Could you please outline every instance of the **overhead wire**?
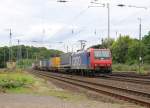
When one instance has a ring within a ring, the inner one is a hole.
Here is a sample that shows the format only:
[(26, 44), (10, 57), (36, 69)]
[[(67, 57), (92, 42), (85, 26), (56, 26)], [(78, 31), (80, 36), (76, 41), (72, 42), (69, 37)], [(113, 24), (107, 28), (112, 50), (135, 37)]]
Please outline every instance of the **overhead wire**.
[(73, 16), (73, 20), (72, 18), (64, 27), (63, 25), (63, 28), (58, 31), (56, 31), (58, 32), (54, 34), (57, 35), (55, 34), (59, 33), (65, 29), (67, 29), (65, 28), (69, 25), (67, 24), (72, 25), (74, 25), (70, 23), (74, 22), (73, 23), (78, 20), (79, 17), (85, 13), (88, 9), (88, 7), (86, 8), (81, 11), (74, 17)]
[[(79, 13), (77, 14), (79, 15), (77, 15), (72, 19), (67, 23), (74, 26), (75, 23), (79, 18), (81, 16), (89, 9), (87, 8), (83, 10)], [(138, 15), (136, 14), (140, 12), (139, 11), (137, 12), (133, 13), (135, 14), (130, 14), (130, 15), (122, 19), (118, 22), (117, 23), (117, 24), (118, 24), (124, 21), (130, 17), (134, 15)], [(83, 27), (81, 31), (80, 29), (80, 31), (75, 33), (75, 32), (73, 29), (71, 33), (75, 35), (76, 35), (80, 33), (87, 28), (85, 26), (84, 29)], [(62, 32), (62, 31), (67, 28), (65, 27), (69, 25), (65, 25), (63, 28), (58, 31), (55, 35), (58, 33)], [(114, 24), (112, 22), (112, 26), (113, 25), (115, 25), (116, 23)], [(70, 24), (71, 22), (72, 24)], [(73, 22), (74, 23), (72, 23), (72, 22)]]
[(118, 21), (118, 18), (116, 23), (112, 23), (112, 25), (114, 25), (122, 23), (122, 22), (125, 23), (127, 22), (127, 19), (137, 15), (143, 11), (143, 10), (146, 11), (149, 11), (149, 5), (148, 7), (147, 5), (145, 10), (144, 9), (142, 10), (140, 8), (140, 10), (133, 13), (132, 13), (124, 18), (122, 18), (122, 19)]

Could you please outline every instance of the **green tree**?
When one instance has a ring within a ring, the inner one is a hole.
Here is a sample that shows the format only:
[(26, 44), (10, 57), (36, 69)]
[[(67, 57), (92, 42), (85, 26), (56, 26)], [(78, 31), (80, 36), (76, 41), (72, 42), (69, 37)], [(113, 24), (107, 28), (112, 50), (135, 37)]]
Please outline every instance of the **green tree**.
[(121, 36), (113, 43), (111, 49), (112, 47), (112, 54), (114, 62), (119, 63), (126, 63), (126, 62), (128, 58), (129, 57), (128, 52), (129, 47), (132, 42), (132, 39), (127, 35), (123, 36), (119, 35)]
[[(130, 64), (138, 64), (139, 60), (139, 40), (137, 39), (132, 39), (132, 41), (130, 45), (129, 44), (128, 53), (127, 63)], [(141, 42), (141, 48), (142, 52), (144, 52), (144, 46)], [(141, 54), (143, 55), (143, 53)]]
[(144, 45), (144, 49), (143, 53), (145, 54), (143, 54), (144, 58), (143, 56), (144, 60), (143, 58), (145, 64), (146, 63), (150, 63), (150, 30), (147, 35), (146, 35), (142, 38), (142, 42)]
[[(34, 59), (35, 61), (36, 57), (38, 59), (43, 59), (41, 58), (48, 59), (53, 56), (58, 56), (63, 53), (62, 51), (50, 49), (50, 50), (43, 47), (38, 48), (36, 47), (31, 47), (22, 45), (20, 46), (13, 46), (11, 47), (12, 51), (12, 60), (14, 61), (18, 61), (19, 59), (20, 64), (23, 60), (24, 65), (25, 64), (24, 62), (30, 60), (31, 60), (30, 62)], [(0, 47), (0, 68), (2, 68), (6, 67), (6, 62), (9, 61), (9, 48), (7, 47)], [(19, 51), (19, 48), (21, 48), (21, 51)], [(24, 61), (24, 59), (27, 59), (27, 58), (29, 59)], [(20, 52), (21, 53), (20, 55), (22, 56), (19, 56), (19, 54)], [(21, 59), (22, 61), (20, 61)]]

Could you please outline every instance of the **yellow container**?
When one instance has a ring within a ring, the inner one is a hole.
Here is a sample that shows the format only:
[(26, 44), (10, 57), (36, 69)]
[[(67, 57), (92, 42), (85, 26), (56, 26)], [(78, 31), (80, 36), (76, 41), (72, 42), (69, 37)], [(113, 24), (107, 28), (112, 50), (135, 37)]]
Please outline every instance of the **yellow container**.
[(60, 57), (54, 57), (50, 59), (51, 67), (55, 68), (59, 68), (60, 66)]

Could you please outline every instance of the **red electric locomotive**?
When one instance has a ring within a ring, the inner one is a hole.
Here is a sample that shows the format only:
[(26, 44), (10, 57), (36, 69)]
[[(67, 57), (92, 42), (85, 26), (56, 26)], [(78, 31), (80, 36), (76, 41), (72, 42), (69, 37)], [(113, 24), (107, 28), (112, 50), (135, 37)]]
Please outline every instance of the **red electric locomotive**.
[(109, 49), (95, 49), (91, 48), (89, 49), (90, 51), (89, 55), (90, 53), (90, 68), (92, 69), (97, 73), (103, 73), (101, 72), (111, 73), (112, 71), (112, 60), (111, 53)]
[(90, 48), (90, 49), (82, 51), (80, 51), (71, 55), (71, 71), (79, 73), (84, 73), (90, 75), (88, 74), (92, 75), (104, 73), (111, 73), (112, 71), (112, 60), (111, 53), (109, 49), (98, 49)]

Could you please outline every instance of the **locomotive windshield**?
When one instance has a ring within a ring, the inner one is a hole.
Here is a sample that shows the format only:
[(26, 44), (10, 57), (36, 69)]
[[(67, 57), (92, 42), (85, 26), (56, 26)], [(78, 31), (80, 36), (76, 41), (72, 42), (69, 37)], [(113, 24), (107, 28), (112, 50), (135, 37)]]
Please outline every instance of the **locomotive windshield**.
[(110, 58), (110, 51), (108, 50), (96, 50), (95, 49), (94, 54), (95, 59), (105, 59)]

